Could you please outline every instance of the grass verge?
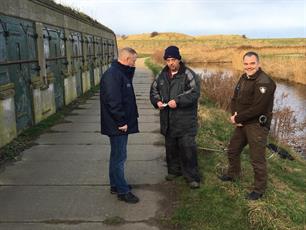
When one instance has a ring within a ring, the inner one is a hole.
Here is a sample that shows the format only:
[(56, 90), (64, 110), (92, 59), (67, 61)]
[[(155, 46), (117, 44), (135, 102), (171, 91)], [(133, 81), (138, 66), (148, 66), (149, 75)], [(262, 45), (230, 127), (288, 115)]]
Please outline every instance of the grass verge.
[[(305, 178), (306, 172), (306, 162), (298, 154), (292, 153), (296, 159), (293, 161), (284, 160), (275, 155), (267, 151), (269, 175), (268, 184), (268, 188), (262, 200), (258, 201), (249, 201), (245, 200), (245, 194), (250, 191), (253, 180), (253, 171), (250, 163), (248, 148), (241, 154), (242, 172), (242, 176), (241, 180), (234, 183), (226, 183), (219, 180), (216, 176), (226, 171), (227, 161), (227, 157), (225, 153), (213, 152), (199, 152), (199, 166), (203, 176), (203, 183), (200, 189), (196, 190), (190, 190), (183, 179), (179, 179), (175, 181), (179, 196), (178, 206), (173, 215), (170, 221), (174, 229), (215, 229), (306, 229), (306, 199), (305, 195), (306, 189), (306, 182)], [(205, 99), (202, 99), (199, 113), (200, 121), (200, 129), (197, 137), (198, 145), (204, 147), (222, 149), (226, 146), (233, 129), (227, 120), (229, 115), (222, 110), (216, 108), (212, 103)]]
[(144, 64), (145, 62), (145, 64), (153, 73), (155, 77), (162, 69), (162, 66), (159, 65), (155, 63), (150, 59), (152, 58), (146, 58)]
[(17, 159), (22, 151), (29, 148), (34, 145), (35, 145), (34, 140), (40, 135), (50, 130), (48, 129), (58, 123), (64, 122), (64, 117), (69, 114), (70, 114), (73, 109), (77, 108), (80, 104), (84, 104), (88, 98), (92, 97), (98, 90), (100, 86), (96, 86), (91, 89), (83, 95), (74, 101), (46, 119), (35, 125), (23, 131), (18, 137), (13, 140), (8, 144), (0, 148), (0, 164), (4, 163), (4, 162)]

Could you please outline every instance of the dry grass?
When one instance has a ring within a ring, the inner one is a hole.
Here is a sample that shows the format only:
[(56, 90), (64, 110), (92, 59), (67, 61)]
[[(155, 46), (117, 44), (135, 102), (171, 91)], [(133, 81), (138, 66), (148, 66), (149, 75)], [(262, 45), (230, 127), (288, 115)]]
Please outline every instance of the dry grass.
[(130, 46), (136, 49), (138, 53), (153, 54), (160, 53), (160, 57), (155, 59), (162, 59), (163, 50), (170, 45), (175, 45), (179, 47), (183, 57), (186, 62), (204, 62), (208, 63), (221, 62), (231, 62), (235, 70), (242, 70), (242, 57), (245, 52), (251, 50), (259, 53), (261, 58), (261, 63), (264, 70), (275, 78), (281, 79), (303, 84), (306, 84), (306, 39), (299, 38), (295, 39), (245, 39), (240, 35), (223, 35), (197, 36), (193, 37), (188, 35), (176, 33), (161, 33), (152, 38), (149, 33), (138, 35), (129, 35), (126, 40), (118, 39), (118, 43), (119, 47)]

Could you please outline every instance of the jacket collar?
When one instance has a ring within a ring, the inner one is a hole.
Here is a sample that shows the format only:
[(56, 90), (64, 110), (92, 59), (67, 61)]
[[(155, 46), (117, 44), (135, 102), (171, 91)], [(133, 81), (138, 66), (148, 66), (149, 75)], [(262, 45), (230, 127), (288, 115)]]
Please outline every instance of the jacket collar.
[(253, 75), (249, 76), (248, 77), (246, 73), (243, 74), (243, 76), (244, 78), (250, 80), (254, 80), (263, 72), (259, 66), (258, 72), (257, 70)]
[(119, 60), (114, 60), (111, 65), (113, 67), (117, 68), (127, 76), (131, 78), (133, 78), (135, 70), (135, 67), (133, 67), (121, 64), (121, 63), (117, 61)]

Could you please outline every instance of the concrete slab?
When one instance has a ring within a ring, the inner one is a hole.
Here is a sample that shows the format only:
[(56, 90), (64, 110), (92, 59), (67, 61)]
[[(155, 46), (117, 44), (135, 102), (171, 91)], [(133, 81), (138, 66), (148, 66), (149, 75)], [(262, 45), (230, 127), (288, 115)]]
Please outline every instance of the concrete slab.
[(21, 187), (17, 186), (2, 186), (0, 189), (0, 198), (1, 202), (0, 211), (0, 222), (50, 222), (58, 220), (79, 221), (83, 222), (90, 221), (96, 221), (100, 222), (112, 217), (120, 217), (125, 220), (134, 221), (143, 221), (154, 217), (159, 207), (159, 202), (164, 198), (159, 192), (137, 189), (133, 189), (134, 193), (138, 195), (141, 201), (139, 203), (131, 205), (124, 202), (118, 201), (116, 196), (109, 193), (109, 186), (84, 186), (80, 187), (72, 186), (25, 186)]
[(156, 123), (139, 123), (139, 129), (141, 133), (149, 132), (152, 133), (160, 133), (160, 126), (158, 122), (158, 124)]
[[(100, 133), (100, 123), (81, 123), (77, 124), (73, 123), (64, 123), (53, 126), (51, 129), (52, 131), (63, 132), (67, 132), (71, 133), (75, 132), (79, 133), (83, 132)], [(160, 129), (160, 128), (159, 124), (155, 123), (139, 123), (139, 128), (140, 132), (150, 132), (159, 133)]]
[(52, 223), (48, 224), (40, 223), (13, 223), (1, 224), (0, 222), (0, 230), (158, 230), (159, 228), (145, 224), (146, 223), (130, 223), (126, 224), (114, 225), (110, 226), (102, 223), (91, 222), (79, 223), (69, 223), (69, 219), (66, 224), (54, 223), (53, 225)]
[[(0, 185), (43, 185), (47, 186), (52, 185), (76, 185), (80, 186), (89, 185), (109, 185), (108, 172), (108, 161), (92, 161), (88, 160), (86, 161), (78, 161), (66, 162), (53, 161), (45, 162), (19, 161), (10, 166), (7, 166), (1, 174)], [(159, 158), (158, 160), (146, 161), (127, 161), (125, 169), (125, 175), (130, 184), (157, 184), (163, 182), (166, 171), (165, 162)]]
[[(40, 136), (35, 142), (41, 145), (68, 145), (73, 144), (73, 145), (77, 144), (82, 145), (102, 145), (109, 144), (109, 139), (107, 136), (96, 133), (47, 133)], [(160, 134), (156, 133), (138, 133), (136, 134), (130, 134), (128, 140), (128, 144), (143, 144), (141, 145), (150, 144), (164, 144), (164, 138)]]
[[(51, 161), (72, 162), (95, 161), (108, 161), (110, 153), (110, 145), (101, 145), (97, 146), (93, 145), (68, 145), (70, 146), (62, 145), (37, 145), (27, 150), (22, 153), (22, 161), (44, 162)], [(128, 145), (127, 152), (128, 152), (127, 161), (150, 161), (162, 158), (165, 154), (165, 146), (139, 145)]]
[[(91, 108), (93, 109), (82, 110), (82, 109), (77, 110), (77, 109), (72, 112), (72, 113), (75, 117), (76, 115), (83, 116), (98, 116), (100, 119), (100, 112), (99, 108)], [(138, 108), (138, 112), (140, 116), (145, 115), (158, 115), (159, 117), (159, 110), (153, 109), (153, 107), (150, 103), (150, 106), (147, 108)]]
[[(110, 148), (108, 137), (100, 135), (100, 111), (99, 92), (89, 99), (65, 119), (74, 123), (59, 124), (51, 129), (58, 133), (47, 133), (38, 138), (37, 145), (23, 152), (20, 160), (1, 169), (0, 174), (0, 229), (11, 230), (59, 230), (63, 229), (74, 230), (96, 230), (100, 229), (111, 230), (158, 230), (158, 227), (148, 225), (155, 216), (164, 198), (159, 192), (151, 191), (146, 185), (151, 185), (163, 183), (166, 170), (164, 139), (159, 133), (159, 118), (158, 111), (153, 108), (149, 100), (150, 86), (153, 78), (151, 73), (145, 68), (137, 68), (134, 80), (134, 87), (140, 116), (139, 121), (141, 133), (129, 136), (128, 155), (125, 170), (127, 182), (134, 185), (133, 192), (140, 197), (140, 203), (133, 205), (118, 201), (115, 195), (109, 193), (108, 169)], [(103, 221), (114, 217), (118, 217), (124, 220), (123, 224), (114, 226), (106, 225)]]

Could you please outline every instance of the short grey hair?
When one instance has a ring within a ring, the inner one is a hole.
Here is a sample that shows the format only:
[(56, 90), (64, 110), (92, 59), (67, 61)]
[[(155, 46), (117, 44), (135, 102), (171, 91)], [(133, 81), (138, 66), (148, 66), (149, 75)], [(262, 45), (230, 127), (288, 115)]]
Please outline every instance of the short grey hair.
[(137, 53), (133, 48), (127, 47), (123, 47), (125, 48), (121, 48), (119, 51), (119, 58), (120, 58), (126, 55), (127, 54), (137, 55)]

